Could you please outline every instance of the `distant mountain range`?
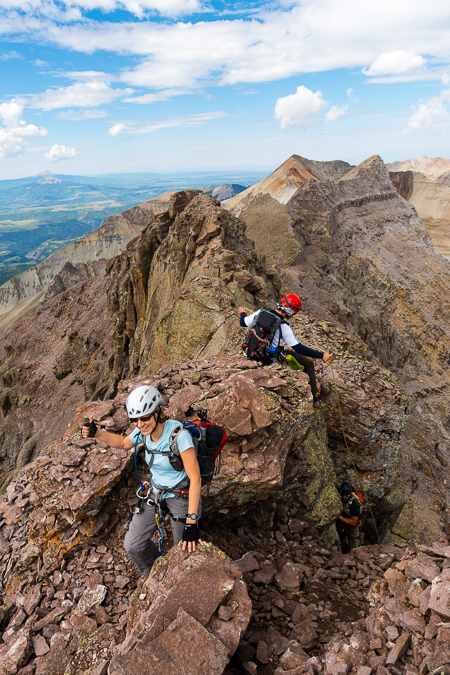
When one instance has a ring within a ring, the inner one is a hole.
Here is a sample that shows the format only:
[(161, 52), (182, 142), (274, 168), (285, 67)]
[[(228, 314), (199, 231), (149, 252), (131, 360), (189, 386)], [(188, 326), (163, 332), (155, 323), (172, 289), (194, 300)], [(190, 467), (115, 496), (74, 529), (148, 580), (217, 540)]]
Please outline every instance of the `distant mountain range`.
[[(45, 173), (31, 177), (0, 181), (0, 285), (9, 279), (45, 259), (57, 249), (95, 230), (109, 215), (121, 212), (169, 191), (192, 187), (199, 189), (208, 182), (208, 191), (216, 190), (214, 196), (221, 200), (232, 196), (260, 179), (265, 172), (198, 172), (186, 174), (151, 174), (147, 173), (121, 174), (88, 177), (84, 176)], [(244, 185), (238, 184), (236, 178), (243, 181)]]
[(447, 179), (450, 175), (450, 160), (448, 159), (439, 157), (435, 158), (431, 158), (425, 156), (418, 158), (413, 158), (402, 161), (398, 161), (386, 164), (389, 172), (397, 172), (412, 171), (416, 173), (420, 173), (430, 179), (435, 180), (439, 179), (440, 182)]
[(240, 193), (246, 189), (246, 187), (241, 185), (235, 184), (226, 184), (218, 186), (206, 186), (201, 188), (205, 194), (209, 194), (217, 199), (221, 201), (231, 198), (236, 195)]

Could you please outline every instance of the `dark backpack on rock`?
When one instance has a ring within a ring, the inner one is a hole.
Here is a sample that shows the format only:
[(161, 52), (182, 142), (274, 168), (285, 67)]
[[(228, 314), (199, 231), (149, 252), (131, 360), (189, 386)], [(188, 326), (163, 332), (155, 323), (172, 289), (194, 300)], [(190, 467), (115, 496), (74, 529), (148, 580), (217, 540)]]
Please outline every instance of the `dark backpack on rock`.
[(256, 317), (249, 329), (246, 337), (242, 345), (242, 348), (246, 356), (251, 359), (259, 362), (264, 365), (268, 365), (279, 358), (280, 349), (278, 346), (275, 351), (268, 351), (271, 345), (276, 332), (280, 328), (282, 323), (288, 323), (278, 314), (269, 308), (262, 308)]

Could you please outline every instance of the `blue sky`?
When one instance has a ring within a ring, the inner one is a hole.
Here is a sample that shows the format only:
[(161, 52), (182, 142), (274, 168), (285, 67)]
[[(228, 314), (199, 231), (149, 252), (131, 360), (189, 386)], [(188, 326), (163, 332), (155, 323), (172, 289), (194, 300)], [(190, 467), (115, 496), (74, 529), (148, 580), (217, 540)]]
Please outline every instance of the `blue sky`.
[(214, 170), (240, 168), (273, 170), (293, 153), (312, 159), (358, 162), (377, 153), (387, 162), (425, 155), (450, 157), (450, 3), (446, 0), (320, 0), (257, 2), (203, 2), (199, 0), (0, 0), (0, 179), (34, 175), (44, 171), (84, 175), (115, 172)]

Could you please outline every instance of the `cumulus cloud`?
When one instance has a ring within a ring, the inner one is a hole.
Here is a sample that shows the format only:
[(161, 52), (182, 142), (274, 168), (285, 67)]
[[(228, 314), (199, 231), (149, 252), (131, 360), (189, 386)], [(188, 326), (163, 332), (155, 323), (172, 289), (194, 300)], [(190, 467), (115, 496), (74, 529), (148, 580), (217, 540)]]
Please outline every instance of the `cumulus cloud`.
[(322, 92), (319, 91), (313, 92), (306, 87), (302, 85), (297, 88), (296, 93), (277, 100), (275, 108), (275, 117), (280, 123), (282, 129), (293, 127), (307, 128), (316, 122), (318, 114), (322, 109), (328, 105), (322, 96)]
[(195, 114), (180, 116), (175, 116), (159, 120), (149, 123), (136, 123), (130, 124), (118, 123), (114, 125), (108, 130), (108, 134), (112, 136), (116, 136), (122, 133), (133, 134), (141, 134), (154, 133), (163, 129), (168, 128), (180, 127), (184, 128), (200, 126), (213, 120), (227, 116), (227, 113), (219, 111)]
[(414, 113), (410, 119), (407, 127), (407, 131), (411, 131), (416, 130), (422, 127), (429, 127), (440, 122), (449, 123), (450, 119), (449, 105), (450, 99), (450, 89), (445, 89), (438, 95), (430, 98), (426, 100), (422, 99), (413, 107)]
[(85, 82), (78, 82), (67, 87), (63, 87), (56, 89), (48, 89), (42, 93), (31, 97), (29, 104), (31, 108), (41, 109), (48, 111), (60, 108), (75, 107), (79, 108), (88, 107), (97, 107), (111, 102), (123, 96), (132, 93), (132, 89), (113, 89), (106, 81), (93, 79)]
[(108, 134), (113, 137), (115, 137), (122, 133), (128, 129), (127, 125), (126, 125), (122, 123), (118, 123), (114, 125), (108, 130)]
[(346, 114), (349, 105), (345, 105), (341, 107), (334, 105), (330, 109), (325, 116), (325, 123), (327, 124), (334, 121), (338, 120), (342, 116)]
[(363, 68), (363, 73), (370, 77), (375, 77), (404, 74), (423, 68), (426, 64), (426, 59), (412, 51), (406, 51), (401, 49), (381, 54), (368, 68)]
[(54, 144), (49, 151), (45, 153), (44, 157), (47, 162), (55, 162), (75, 157), (78, 153), (74, 148), (70, 148), (64, 145)]
[(0, 105), (0, 119), (2, 122), (0, 129), (0, 158), (13, 157), (25, 152), (26, 148), (35, 140), (46, 136), (48, 132), (45, 128), (40, 128), (32, 124), (27, 124), (22, 118), (24, 106), (21, 102), (14, 99)]

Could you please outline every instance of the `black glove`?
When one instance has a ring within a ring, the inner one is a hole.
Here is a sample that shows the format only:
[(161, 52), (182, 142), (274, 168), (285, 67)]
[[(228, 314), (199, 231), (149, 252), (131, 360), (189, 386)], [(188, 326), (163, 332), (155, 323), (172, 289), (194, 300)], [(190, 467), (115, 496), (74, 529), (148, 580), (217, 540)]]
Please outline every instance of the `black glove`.
[(182, 541), (189, 542), (197, 542), (200, 536), (199, 533), (199, 526), (195, 523), (190, 524), (185, 524), (183, 534)]
[(87, 437), (95, 437), (95, 435), (98, 429), (97, 425), (93, 421), (86, 424), (83, 426), (89, 427), (89, 436)]

